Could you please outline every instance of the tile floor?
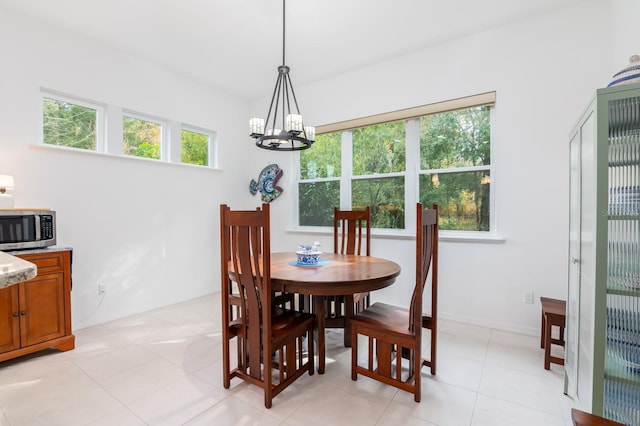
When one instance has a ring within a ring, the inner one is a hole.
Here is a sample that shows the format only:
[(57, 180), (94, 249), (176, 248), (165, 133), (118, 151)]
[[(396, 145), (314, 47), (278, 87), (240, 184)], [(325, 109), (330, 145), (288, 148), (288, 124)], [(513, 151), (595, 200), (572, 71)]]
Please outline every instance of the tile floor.
[(262, 390), (235, 378), (229, 391), (222, 387), (219, 295), (215, 294), (101, 325), (75, 331), (76, 349), (65, 353), (54, 350), (0, 363), (0, 426), (63, 425), (321, 425), (519, 425), (570, 426), (571, 400), (563, 395), (563, 366), (553, 365), (549, 372), (543, 369), (543, 355), (538, 338), (447, 321), (440, 322), (438, 374), (431, 377), (424, 368), (422, 403), (414, 403), (412, 395), (361, 376), (355, 382), (350, 380), (350, 350), (342, 346), (341, 331), (327, 332), (327, 374), (305, 375), (275, 398), (272, 409), (264, 409)]

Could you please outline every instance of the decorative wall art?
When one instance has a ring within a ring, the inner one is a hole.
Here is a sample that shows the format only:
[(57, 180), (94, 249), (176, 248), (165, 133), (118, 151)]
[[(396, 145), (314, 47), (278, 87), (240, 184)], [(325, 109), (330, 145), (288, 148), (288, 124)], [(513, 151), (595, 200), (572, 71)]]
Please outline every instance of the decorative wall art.
[(258, 181), (252, 179), (249, 186), (250, 191), (252, 195), (255, 195), (258, 191), (261, 192), (261, 198), (264, 203), (269, 203), (278, 197), (283, 191), (282, 187), (277, 186), (278, 180), (283, 176), (283, 170), (276, 164), (270, 164), (262, 170), (258, 177)]

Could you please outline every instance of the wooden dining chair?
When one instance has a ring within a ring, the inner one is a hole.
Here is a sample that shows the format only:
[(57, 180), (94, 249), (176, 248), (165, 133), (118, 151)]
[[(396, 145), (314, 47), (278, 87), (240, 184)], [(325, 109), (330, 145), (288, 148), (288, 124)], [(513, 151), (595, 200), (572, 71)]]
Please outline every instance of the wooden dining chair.
[[(315, 327), (315, 315), (273, 306), (270, 273), (270, 227), (269, 204), (263, 204), (261, 208), (249, 211), (233, 210), (224, 204), (220, 206), (221, 265), (223, 338), (223, 386), (228, 389), (232, 378), (237, 377), (263, 388), (265, 407), (271, 408), (272, 399), (304, 373), (314, 374), (313, 332)], [(236, 338), (238, 350), (236, 365), (231, 366), (230, 342)], [(237, 292), (230, 292), (230, 282), (237, 284)], [(307, 343), (306, 360), (303, 348), (304, 339)]]
[[(334, 232), (334, 253), (340, 254), (363, 255), (370, 256), (370, 206), (363, 210), (342, 210), (334, 207), (334, 218), (333, 222)], [(325, 328), (343, 328), (347, 326), (346, 319), (352, 315), (354, 311), (358, 312), (369, 306), (369, 293), (359, 293), (353, 295), (353, 301), (351, 297), (341, 296), (328, 296), (324, 297), (325, 309)]]
[[(421, 353), (423, 320), (422, 309), (423, 290), (430, 275), (432, 287), (437, 285), (438, 245), (438, 214), (437, 205), (433, 204), (433, 209), (423, 211), (422, 204), (417, 203), (416, 260), (415, 283), (409, 309), (378, 302), (375, 303), (363, 311), (354, 315), (351, 321), (352, 345), (352, 361), (351, 374), (352, 380), (357, 380), (358, 373), (414, 394), (414, 400), (420, 403), (421, 393), (421, 369), (423, 362)], [(360, 365), (358, 358), (358, 335), (366, 336), (368, 341), (368, 359), (366, 365)], [(402, 368), (403, 352), (407, 354), (409, 359), (407, 368)], [(432, 354), (435, 347), (432, 341)]]

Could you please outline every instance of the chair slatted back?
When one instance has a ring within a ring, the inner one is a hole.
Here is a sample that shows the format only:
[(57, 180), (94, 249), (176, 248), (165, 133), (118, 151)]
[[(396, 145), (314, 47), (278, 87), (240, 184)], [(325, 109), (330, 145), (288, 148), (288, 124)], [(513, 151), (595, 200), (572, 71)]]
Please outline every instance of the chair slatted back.
[[(268, 204), (263, 204), (261, 208), (251, 211), (232, 210), (226, 205), (221, 205), (220, 215), (221, 231), (221, 259), (230, 259), (222, 262), (222, 280), (229, 278), (229, 269), (234, 270), (239, 290), (242, 307), (241, 312), (246, 315), (246, 333), (250, 375), (258, 379), (262, 379), (261, 358), (262, 353), (271, 354), (269, 327), (271, 323), (271, 300), (272, 296), (270, 278), (270, 232), (269, 227), (270, 217)], [(265, 375), (270, 375), (270, 369), (265, 369)]]
[(416, 270), (415, 285), (411, 301), (410, 310), (409, 329), (414, 332), (420, 333), (422, 322), (422, 303), (424, 287), (431, 270), (432, 290), (431, 298), (432, 302), (432, 318), (437, 318), (437, 303), (433, 303), (437, 300), (438, 248), (438, 207), (435, 203), (431, 209), (424, 210), (421, 203), (417, 203), (417, 211), (416, 215), (417, 221), (416, 250)]
[(334, 208), (334, 253), (343, 254), (360, 255), (364, 254), (370, 257), (370, 206), (363, 210), (357, 210), (347, 211)]

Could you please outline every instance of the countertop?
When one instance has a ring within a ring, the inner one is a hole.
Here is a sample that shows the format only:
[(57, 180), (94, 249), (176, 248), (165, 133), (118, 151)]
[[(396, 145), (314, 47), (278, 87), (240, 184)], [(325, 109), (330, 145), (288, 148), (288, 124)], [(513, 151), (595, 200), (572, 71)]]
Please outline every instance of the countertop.
[(37, 269), (36, 265), (32, 263), (6, 253), (0, 251), (0, 288), (7, 287), (34, 278), (37, 274)]

